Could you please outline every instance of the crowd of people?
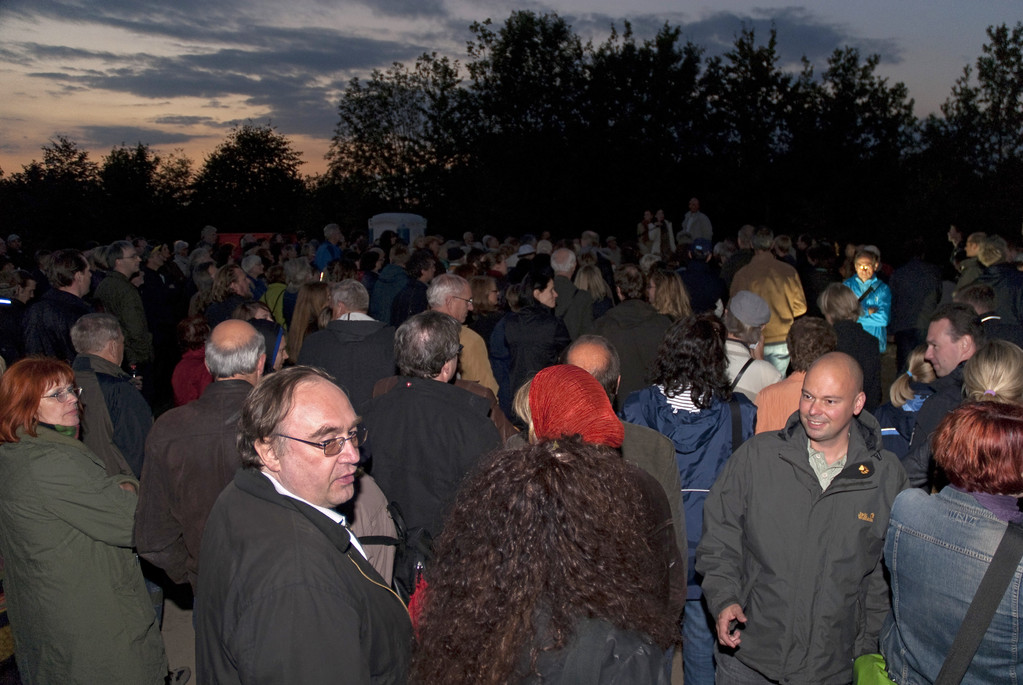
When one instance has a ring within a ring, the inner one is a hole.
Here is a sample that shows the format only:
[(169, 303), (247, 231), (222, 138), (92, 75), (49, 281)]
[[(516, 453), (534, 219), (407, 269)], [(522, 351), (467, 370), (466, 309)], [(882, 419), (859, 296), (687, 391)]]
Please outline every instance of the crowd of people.
[[(851, 683), (856, 661), (870, 655), (898, 685), (935, 682), (1003, 535), (1023, 521), (1023, 278), (1012, 243), (998, 236), (950, 230), (951, 259), (929, 263), (920, 239), (909, 240), (897, 269), (875, 247), (748, 226), (719, 241), (695, 197), (676, 227), (661, 210), (645, 211), (634, 236), (474, 236), (370, 234), (328, 223), (321, 237), (258, 234), (227, 241), (207, 225), (195, 245), (130, 236), (109, 244), (26, 253), (17, 235), (0, 246), (0, 555), (17, 663), (23, 682), (185, 683), (191, 669), (169, 666), (160, 632), (161, 584), (189, 587), (195, 599), (196, 680), (201, 683), (671, 683)], [(1020, 598), (1004, 591), (967, 672), (969, 682), (1008, 683), (1023, 677)]]

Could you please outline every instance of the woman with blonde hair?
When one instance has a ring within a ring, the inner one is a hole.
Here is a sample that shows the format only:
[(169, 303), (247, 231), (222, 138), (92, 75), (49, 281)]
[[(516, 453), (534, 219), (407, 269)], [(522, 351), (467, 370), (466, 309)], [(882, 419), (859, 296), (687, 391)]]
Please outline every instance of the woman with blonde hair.
[(926, 345), (920, 345), (912, 351), (909, 357), (906, 372), (894, 380), (889, 391), (890, 401), (877, 408), (873, 413), (881, 427), (884, 447), (901, 458), (908, 452), (917, 414), (924, 402), (934, 392), (930, 385), (937, 377), (930, 363), (925, 359)]
[(330, 310), (329, 284), (324, 282), (312, 282), (303, 284), (299, 290), (290, 327), (288, 331), (287, 347), (289, 356), (294, 359), (298, 358), (304, 339), (308, 335), (321, 329), (321, 316), (325, 309)]
[(573, 280), (574, 284), (580, 289), (589, 293), (593, 299), (593, 319), (595, 320), (604, 314), (613, 306), (612, 293), (611, 289), (598, 267), (593, 263), (583, 265), (580, 260), (581, 265), (578, 269)]
[(688, 293), (680, 277), (676, 272), (664, 269), (657, 269), (650, 273), (647, 280), (647, 294), (648, 300), (659, 313), (666, 315), (674, 322), (693, 314)]
[(996, 339), (990, 341), (973, 355), (965, 364), (963, 376), (963, 386), (964, 398), (969, 401), (988, 401), (1018, 404), (1023, 404), (1023, 350), (1011, 342)]

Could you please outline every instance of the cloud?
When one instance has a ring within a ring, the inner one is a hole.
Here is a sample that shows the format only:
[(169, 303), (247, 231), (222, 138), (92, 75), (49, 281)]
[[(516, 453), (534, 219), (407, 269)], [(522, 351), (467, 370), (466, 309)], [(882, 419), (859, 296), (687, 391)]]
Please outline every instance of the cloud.
[(212, 125), (218, 125), (218, 121), (211, 117), (188, 115), (167, 115), (153, 119), (154, 123), (161, 124), (183, 126)]
[(77, 142), (81, 143), (83, 147), (102, 148), (110, 148), (124, 144), (130, 146), (140, 142), (153, 146), (177, 144), (188, 142), (193, 136), (180, 133), (173, 133), (158, 129), (123, 126), (100, 126), (83, 126), (79, 128), (80, 133), (77, 137)]

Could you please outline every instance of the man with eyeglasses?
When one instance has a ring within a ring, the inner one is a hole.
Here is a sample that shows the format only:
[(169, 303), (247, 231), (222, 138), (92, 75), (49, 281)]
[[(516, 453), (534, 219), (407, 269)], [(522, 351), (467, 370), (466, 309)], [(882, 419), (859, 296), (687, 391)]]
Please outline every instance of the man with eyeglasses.
[(96, 288), (95, 298), (105, 311), (115, 316), (122, 326), (125, 336), (125, 347), (124, 356), (127, 364), (135, 366), (146, 384), (142, 392), (149, 399), (152, 381), (148, 367), (154, 357), (152, 335), (149, 330), (140, 291), (130, 281), (140, 269), (141, 260), (135, 247), (129, 241), (116, 241), (106, 248), (104, 256), (109, 266), (107, 274)]
[(490, 390), (495, 396), (498, 392), (498, 385), (492, 370), (485, 341), (481, 336), (465, 324), (468, 314), (474, 308), (471, 287), (467, 280), (455, 274), (444, 274), (434, 278), (427, 290), (427, 298), (431, 309), (452, 316), (460, 323), (459, 340), (462, 350), (459, 355), (458, 371), (461, 379), (477, 383)]
[(274, 373), (254, 389), (243, 405), (237, 443), (244, 466), (220, 495), (207, 522), (202, 545), (202, 566), (197, 599), (197, 682), (352, 683), (404, 683), (410, 658), (411, 628), (406, 607), (371, 566), (343, 516), (334, 509), (354, 497), (360, 444), (368, 436), (347, 397), (325, 373), (312, 367), (297, 366)]
[(363, 419), (370, 433), (365, 456), (371, 460), (371, 473), (387, 496), (398, 503), (409, 528), (423, 528), (436, 538), (440, 531), (444, 515), (465, 475), (485, 453), (500, 446), (502, 437), (489, 417), (490, 403), (482, 397), (449, 383), (457, 371), (460, 323), (449, 315), (430, 310), (412, 317), (398, 328), (395, 335), (395, 358), (400, 374), (389, 391), (369, 401), (363, 409)]

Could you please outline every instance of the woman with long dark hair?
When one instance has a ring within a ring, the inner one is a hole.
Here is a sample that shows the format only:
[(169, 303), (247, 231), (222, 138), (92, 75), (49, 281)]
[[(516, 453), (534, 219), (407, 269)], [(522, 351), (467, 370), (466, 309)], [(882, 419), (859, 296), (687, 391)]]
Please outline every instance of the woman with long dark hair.
[(674, 623), (660, 598), (660, 578), (648, 568), (655, 555), (644, 532), (646, 523), (637, 502), (640, 492), (628, 486), (630, 465), (604, 447), (584, 444), (579, 438), (563, 438), (491, 455), (463, 486), (437, 542), (417, 628), (418, 639), (413, 658), (412, 682), (487, 685), (542, 682), (546, 684), (668, 683), (663, 652), (672, 643)]
[(686, 685), (712, 684), (714, 680), (714, 658), (716, 638), (695, 570), (695, 552), (702, 535), (703, 505), (708, 492), (730, 455), (754, 433), (756, 407), (741, 393), (733, 394), (727, 376), (726, 333), (724, 325), (712, 314), (684, 317), (669, 328), (660, 346), (654, 368), (654, 384), (629, 395), (623, 406), (623, 416), (627, 421), (659, 431), (674, 443), (679, 471), (688, 540), (689, 568), (687, 598), (683, 629), (684, 639), (683, 660)]

